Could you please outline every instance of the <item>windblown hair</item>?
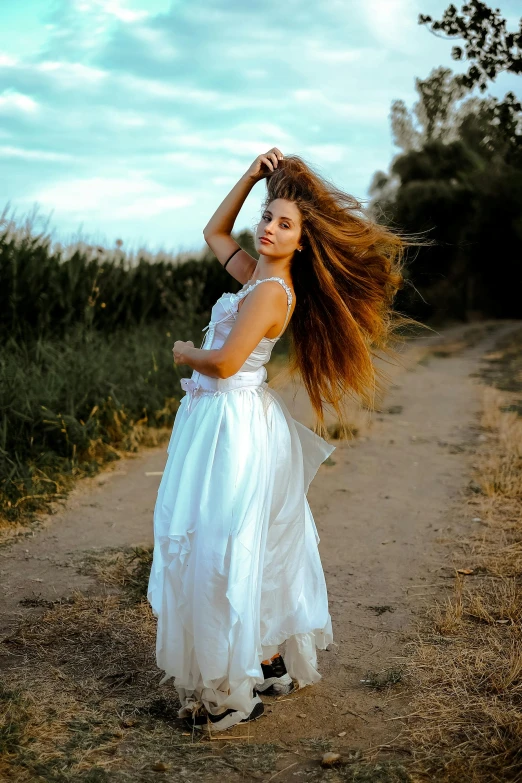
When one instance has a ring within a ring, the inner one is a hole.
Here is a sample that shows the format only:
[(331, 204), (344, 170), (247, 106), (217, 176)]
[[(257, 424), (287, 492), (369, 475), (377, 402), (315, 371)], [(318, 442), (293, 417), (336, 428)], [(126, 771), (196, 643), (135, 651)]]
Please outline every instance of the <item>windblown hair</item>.
[(316, 173), (300, 156), (292, 155), (280, 160), (278, 167), (266, 177), (267, 194), (263, 203), (263, 210), (276, 198), (294, 201), (302, 214), (301, 252), (295, 252), (291, 267), (291, 276), (296, 296), (296, 306), (289, 326), (290, 350), (288, 367), (277, 378), (278, 384), (299, 373), (316, 415), (315, 431), (322, 435), (327, 434), (323, 405), (331, 405), (337, 414), (342, 438), (350, 428), (342, 409), (347, 397), (354, 398), (370, 410), (375, 410), (375, 398), (384, 392), (388, 376), (372, 362), (377, 350), (394, 357), (398, 355), (392, 346), (405, 340), (398, 330), (409, 325), (424, 326), (393, 309), (394, 296), (404, 283), (403, 270), (405, 247), (427, 243), (413, 241), (396, 231), (379, 224), (366, 214), (360, 201), (339, 189)]

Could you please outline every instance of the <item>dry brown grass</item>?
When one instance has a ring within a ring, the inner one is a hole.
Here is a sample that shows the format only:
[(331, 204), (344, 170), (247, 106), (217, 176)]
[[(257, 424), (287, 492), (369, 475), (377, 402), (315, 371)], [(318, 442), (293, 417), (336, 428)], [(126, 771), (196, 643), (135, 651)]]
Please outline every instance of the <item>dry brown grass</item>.
[(85, 566), (98, 574), (102, 583), (126, 589), (113, 595), (86, 596), (77, 591), (67, 601), (42, 602), (42, 610), (33, 612), (0, 647), (2, 670), (0, 681), (0, 779), (18, 783), (78, 781), (105, 781), (154, 780), (159, 772), (167, 773), (167, 780), (209, 781), (224, 773), (232, 781), (244, 780), (246, 771), (271, 772), (285, 750), (270, 744), (257, 745), (251, 741), (247, 730), (242, 743), (213, 742), (188, 734), (177, 717), (179, 705), (174, 689), (167, 684), (158, 690), (157, 682), (161, 675), (155, 664), (155, 620), (144, 598), (146, 565), (150, 563), (151, 551), (138, 549), (133, 552), (99, 554)]
[(413, 751), (413, 770), (421, 780), (474, 783), (522, 781), (522, 421), (510, 407), (515, 393), (486, 387), (484, 391), (480, 443), (476, 456), (474, 480), (482, 492), (473, 498), (473, 516), (482, 523), (479, 532), (459, 542), (463, 552), (462, 566), (473, 572), (467, 575), (456, 573), (453, 595), (427, 609), (414, 647), (409, 671), (419, 684), (410, 707), (406, 732)]
[(501, 411), (502, 407), (507, 405), (507, 395), (494, 388), (488, 387), (484, 391), (484, 402), (482, 420), (482, 424), (486, 431), (494, 435), (494, 446), (488, 454), (481, 459), (480, 481), (484, 492), (487, 497), (494, 498), (498, 497), (512, 499), (522, 498), (522, 420), (515, 411)]
[[(77, 592), (68, 602), (58, 602), (37, 617), (32, 615), (3, 646), (10, 658), (3, 682), (2, 705), (5, 717), (2, 723), (3, 751), (0, 763), (0, 778), (19, 781), (58, 780), (60, 770), (71, 776), (96, 767), (104, 770), (115, 764), (118, 748), (132, 730), (130, 722), (146, 703), (147, 688), (153, 672), (153, 664), (150, 655), (153, 624), (146, 607), (142, 604), (126, 607), (123, 612), (119, 596), (88, 598)], [(125, 705), (118, 697), (125, 684)]]
[(402, 764), (392, 759), (375, 760), (376, 750), (348, 750), (335, 771), (321, 768), (322, 753), (336, 743), (334, 739), (308, 738), (297, 744), (280, 742), (254, 743), (250, 725), (235, 729), (234, 736), (206, 738), (188, 733), (177, 717), (178, 702), (173, 686), (156, 686), (161, 673), (155, 665), (155, 620), (144, 598), (151, 559), (150, 548), (131, 548), (92, 553), (82, 566), (116, 594), (88, 596), (76, 591), (70, 599), (54, 602), (30, 600), (31, 614), (0, 647), (0, 779), (21, 783), (64, 783), (69, 781), (95, 783), (157, 780), (160, 772), (163, 780), (210, 783), (226, 775), (230, 783), (258, 780), (293, 780), (296, 771), (309, 781), (344, 781), (348, 783), (407, 783), (412, 779)]

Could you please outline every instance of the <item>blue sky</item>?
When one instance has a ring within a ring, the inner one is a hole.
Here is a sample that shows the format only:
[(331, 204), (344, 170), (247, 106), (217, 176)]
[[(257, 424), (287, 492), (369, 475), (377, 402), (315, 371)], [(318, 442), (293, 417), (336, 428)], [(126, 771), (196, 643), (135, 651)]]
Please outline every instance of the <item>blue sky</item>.
[[(448, 0), (250, 0), (1, 0), (0, 15), (0, 211), (8, 202), (20, 217), (38, 205), (38, 215), (48, 218), (54, 237), (67, 242), (79, 237), (111, 246), (120, 237), (129, 250), (142, 246), (176, 252), (203, 249), (202, 229), (222, 199), (257, 156), (275, 145), (285, 154), (298, 153), (336, 185), (365, 200), (374, 171), (387, 169), (395, 153), (388, 118), (392, 100), (403, 99), (409, 108), (416, 100), (415, 77), (426, 78), (433, 67), (445, 65), (456, 71), (466, 68), (450, 59), (452, 42), (439, 39), (417, 23), (419, 12), (440, 18)], [(234, 229), (253, 228), (266, 185), (257, 183), (241, 209)], [(514, 28), (521, 9), (518, 0), (495, 2)], [(514, 77), (500, 76), (489, 91), (499, 97), (519, 86)]]

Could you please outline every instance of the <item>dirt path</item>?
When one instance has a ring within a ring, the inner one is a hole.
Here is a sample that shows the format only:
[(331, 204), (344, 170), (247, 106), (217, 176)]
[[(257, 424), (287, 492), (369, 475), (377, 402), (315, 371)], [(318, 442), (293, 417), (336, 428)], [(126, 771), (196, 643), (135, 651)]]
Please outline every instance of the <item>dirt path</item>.
[[(468, 482), (477, 434), (476, 415), (480, 407), (480, 384), (473, 376), (483, 355), (500, 335), (520, 326), (516, 321), (446, 329), (442, 338), (426, 337), (416, 342), (403, 356), (403, 368), (390, 369), (395, 383), (365, 437), (338, 445), (330, 464), (322, 465), (307, 495), (321, 536), (320, 550), (327, 581), (336, 643), (332, 650), (319, 653), (323, 681), (271, 706), (271, 719), (254, 724), (250, 731), (256, 742), (289, 741), (303, 737), (347, 735), (336, 741), (341, 752), (345, 739), (350, 747), (391, 743), (401, 730), (397, 717), (407, 709), (407, 688), (388, 698), (360, 684), (368, 671), (379, 672), (401, 665), (413, 630), (415, 617), (425, 602), (443, 594), (459, 556), (446, 541), (473, 525), (471, 508), (464, 514), (462, 501)], [(165, 446), (125, 459), (95, 479), (84, 480), (70, 496), (64, 509), (43, 520), (44, 528), (0, 552), (1, 607), (0, 640), (14, 630), (19, 619), (31, 610), (18, 604), (22, 598), (37, 597), (52, 600), (70, 594), (73, 589), (100, 594), (100, 585), (91, 577), (79, 574), (74, 566), (88, 551), (152, 543), (152, 514), (157, 489), (165, 462)], [(293, 401), (288, 393), (287, 402), (294, 415), (310, 425), (302, 397)], [(452, 347), (448, 355), (426, 354), (426, 346), (435, 342)]]

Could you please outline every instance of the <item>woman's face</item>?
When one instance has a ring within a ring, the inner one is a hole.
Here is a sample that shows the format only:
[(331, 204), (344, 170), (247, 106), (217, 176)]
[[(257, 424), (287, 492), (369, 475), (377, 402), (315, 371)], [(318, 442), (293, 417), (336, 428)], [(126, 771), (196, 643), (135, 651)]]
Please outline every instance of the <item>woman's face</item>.
[[(300, 240), (302, 221), (300, 211), (294, 202), (284, 199), (278, 198), (269, 203), (268, 207), (263, 213), (254, 237), (256, 250), (264, 255), (286, 256), (291, 255), (298, 249), (302, 247)], [(271, 243), (261, 241), (265, 236)]]

